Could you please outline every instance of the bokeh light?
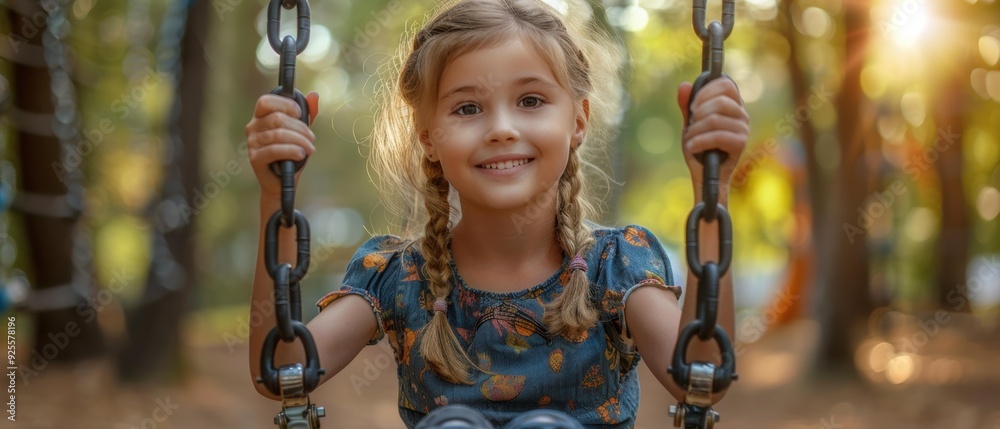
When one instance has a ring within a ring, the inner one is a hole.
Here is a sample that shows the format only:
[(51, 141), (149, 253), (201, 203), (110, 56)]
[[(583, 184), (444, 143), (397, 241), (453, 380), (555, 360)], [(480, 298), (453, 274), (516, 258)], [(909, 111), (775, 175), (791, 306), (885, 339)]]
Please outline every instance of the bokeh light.
[(816, 7), (808, 7), (802, 11), (802, 31), (809, 36), (817, 38), (824, 38), (828, 36), (832, 33), (833, 21), (829, 14), (823, 9)]
[(902, 96), (900, 103), (900, 108), (902, 116), (908, 123), (914, 127), (920, 127), (923, 123), (926, 117), (927, 111), (926, 101), (924, 96), (917, 92), (908, 92)]
[(987, 64), (992, 66), (997, 64), (998, 60), (1000, 60), (1000, 41), (994, 35), (985, 35), (979, 38), (979, 51), (983, 59)]
[(340, 44), (332, 38), (329, 29), (324, 26), (313, 24), (310, 34), (309, 43), (305, 50), (297, 57), (309, 65), (315, 65), (325, 59), (329, 59), (334, 62), (339, 55)]
[(990, 70), (986, 75), (986, 91), (990, 98), (991, 98), (995, 101), (1000, 102), (1000, 70)]
[(912, 209), (910, 213), (905, 226), (908, 237), (915, 242), (922, 242), (928, 240), (936, 231), (938, 226), (935, 213), (930, 209), (923, 207)]
[(631, 5), (623, 7), (612, 7), (607, 9), (608, 20), (614, 25), (630, 32), (637, 32), (643, 30), (649, 22), (649, 14), (642, 6), (636, 5)]
[(991, 221), (996, 218), (999, 213), (1000, 215), (1000, 192), (998, 189), (988, 185), (979, 191), (976, 201), (976, 207), (979, 214), (985, 221)]
[(567, 13), (568, 9), (568, 3), (564, 0), (542, 0), (546, 3), (563, 14)]
[(889, 363), (895, 355), (894, 347), (889, 342), (881, 342), (872, 347), (869, 353), (869, 364), (872, 370), (879, 372), (884, 372), (888, 367)]
[(640, 125), (638, 131), (638, 140), (640, 147), (652, 154), (663, 154), (670, 150), (677, 138), (675, 131), (669, 122), (659, 117), (652, 117), (644, 120)]
[(887, 26), (886, 30), (891, 40), (898, 46), (908, 48), (915, 48), (919, 46), (928, 32), (931, 18), (926, 3), (910, 0), (900, 0), (890, 7), (889, 21), (881, 24)]
[(916, 356), (905, 354), (894, 356), (888, 363), (886, 369), (886, 377), (889, 382), (893, 384), (900, 384), (905, 382), (913, 376), (916, 370)]

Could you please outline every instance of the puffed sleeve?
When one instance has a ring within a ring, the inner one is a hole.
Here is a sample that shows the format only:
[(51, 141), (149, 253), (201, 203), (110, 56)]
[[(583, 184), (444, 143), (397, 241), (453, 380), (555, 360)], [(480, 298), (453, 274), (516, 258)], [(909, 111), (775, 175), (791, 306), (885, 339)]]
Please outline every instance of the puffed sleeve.
[(621, 335), (626, 338), (631, 338), (625, 317), (625, 308), (630, 295), (640, 287), (650, 286), (670, 290), (679, 300), (681, 288), (675, 285), (672, 271), (667, 254), (658, 239), (646, 228), (635, 224), (615, 230), (612, 237), (608, 237), (601, 255), (603, 267), (600, 283), (607, 286), (602, 303), (606, 320), (616, 320)]
[(401, 278), (401, 256), (403, 252), (399, 249), (401, 242), (399, 238), (387, 235), (372, 237), (360, 246), (349, 263), (340, 289), (329, 293), (319, 299), (316, 305), (321, 311), (334, 301), (348, 295), (359, 295), (369, 303), (375, 315), (378, 327), (368, 344), (373, 345), (378, 343), (385, 335), (383, 320), (390, 320), (392, 307), (391, 303)]

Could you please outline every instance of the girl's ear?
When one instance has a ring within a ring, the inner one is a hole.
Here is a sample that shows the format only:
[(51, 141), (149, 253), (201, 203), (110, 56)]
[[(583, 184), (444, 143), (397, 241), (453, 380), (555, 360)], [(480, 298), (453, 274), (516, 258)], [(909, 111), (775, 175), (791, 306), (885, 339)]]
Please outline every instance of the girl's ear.
[(421, 129), (419, 133), (419, 140), (425, 154), (425, 156), (433, 162), (438, 160), (435, 144), (434, 146), (433, 142), (431, 140), (429, 131), (425, 129)]
[(573, 137), (572, 143), (576, 148), (582, 143), (585, 136), (589, 120), (589, 114), (590, 112), (589, 99), (584, 99), (582, 100), (580, 109), (578, 109), (575, 122), (576, 126)]

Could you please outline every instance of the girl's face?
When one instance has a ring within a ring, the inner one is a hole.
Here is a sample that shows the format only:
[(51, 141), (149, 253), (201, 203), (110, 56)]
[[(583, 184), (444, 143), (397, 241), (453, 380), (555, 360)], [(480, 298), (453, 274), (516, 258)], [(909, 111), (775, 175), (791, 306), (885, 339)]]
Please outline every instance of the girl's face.
[(559, 86), (547, 63), (534, 49), (516, 37), (503, 44), (466, 53), (452, 60), (444, 69), (440, 77), (439, 88), (427, 129), (422, 131), (421, 140), (424, 150), (440, 162), (446, 178), (459, 193), (463, 211), (479, 209), (514, 211), (529, 205), (545, 207), (547, 199), (555, 196), (554, 190), (567, 164), (570, 147), (582, 141), (588, 120), (587, 108), (578, 109), (570, 93)]

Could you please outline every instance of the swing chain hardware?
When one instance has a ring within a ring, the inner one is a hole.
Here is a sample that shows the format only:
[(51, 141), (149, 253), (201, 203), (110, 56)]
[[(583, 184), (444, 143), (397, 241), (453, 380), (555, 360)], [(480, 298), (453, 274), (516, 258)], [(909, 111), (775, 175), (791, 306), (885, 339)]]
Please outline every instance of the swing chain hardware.
[(304, 384), (304, 368), (300, 363), (283, 366), (279, 371), (279, 380), (282, 393), (282, 410), (274, 418), (274, 424), (283, 429), (316, 428), (320, 427), (319, 418), (325, 416), (325, 409), (310, 403)]
[[(687, 262), (691, 272), (698, 280), (698, 291), (696, 299), (696, 318), (681, 330), (668, 371), (677, 385), (686, 390), (684, 401), (669, 407), (669, 414), (674, 420), (674, 426), (689, 429), (712, 429), (719, 420), (719, 414), (711, 408), (713, 395), (727, 389), (737, 378), (733, 345), (724, 329), (717, 325), (720, 282), (730, 268), (732, 257), (733, 231), (731, 218), (725, 207), (719, 203), (720, 167), (727, 155), (719, 150), (712, 150), (694, 155), (703, 166), (702, 201), (697, 202), (688, 217), (685, 237)], [(692, 20), (695, 33), (703, 41), (702, 58), (702, 72), (693, 84), (687, 108), (688, 126), (693, 120), (692, 105), (698, 92), (711, 81), (721, 77), (729, 78), (722, 71), (724, 60), (723, 43), (733, 30), (735, 18), (735, 0), (723, 0), (722, 22), (712, 21), (706, 25), (706, 0), (694, 0)], [(709, 362), (686, 362), (688, 347), (696, 336), (702, 341), (714, 340), (720, 350), (723, 362), (718, 366)], [(699, 237), (701, 220), (707, 223), (717, 222), (719, 255), (717, 260), (703, 263), (700, 258)]]
[[(696, 34), (703, 42), (702, 53), (702, 73), (698, 76), (693, 84), (689, 99), (687, 111), (688, 125), (693, 121), (693, 113), (691, 108), (698, 92), (710, 82), (720, 77), (730, 78), (722, 72), (724, 61), (724, 54), (723, 43), (733, 31), (735, 17), (735, 0), (723, 0), (723, 22), (712, 21), (706, 25), (706, 0), (694, 0), (692, 19), (693, 26)], [(705, 203), (705, 220), (709, 222), (714, 221), (717, 216), (718, 188), (719, 180), (719, 167), (726, 157), (724, 152), (717, 150), (696, 154), (696, 158), (704, 165), (703, 196)]]
[[(281, 207), (269, 219), (266, 225), (264, 245), (266, 270), (274, 284), (275, 313), (276, 325), (266, 336), (261, 352), (260, 375), (256, 381), (266, 387), (269, 392), (282, 398), (282, 410), (274, 417), (274, 423), (281, 429), (311, 429), (320, 427), (319, 417), (325, 417), (325, 409), (310, 403), (308, 394), (317, 387), (325, 371), (321, 368), (315, 341), (302, 319), (300, 282), (308, 273), (310, 257), (310, 226), (304, 215), (294, 208), (296, 172), (300, 170), (305, 161), (282, 160), (271, 164), (270, 168), (281, 180)], [(270, 45), (280, 56), (279, 86), (270, 93), (293, 99), (303, 112), (299, 119), (309, 125), (310, 114), (305, 96), (294, 87), (296, 56), (304, 51), (309, 41), (310, 19), (308, 0), (270, 0), (268, 7), (267, 34)], [(306, 364), (295, 363), (275, 368), (275, 353), (279, 341), (289, 343), (300, 340), (305, 353)], [(295, 265), (279, 262), (280, 228), (295, 228), (297, 250)], [(281, 8), (290, 9), (297, 8), (297, 37), (287, 36), (279, 40)]]
[(683, 403), (669, 406), (668, 414), (673, 418), (674, 427), (681, 427), (697, 429), (713, 429), (715, 424), (721, 420), (717, 411), (696, 406), (690, 406)]
[[(274, 51), (280, 56), (279, 65), (279, 85), (270, 93), (290, 98), (299, 106), (301, 114), (300, 120), (309, 125), (310, 114), (305, 95), (294, 88), (296, 57), (304, 51), (309, 42), (310, 26), (310, 16), (308, 0), (271, 0), (268, 7), (267, 32), (268, 41)], [(291, 226), (293, 219), (293, 212), (295, 192), (295, 173), (299, 171), (305, 163), (305, 159), (299, 161), (286, 160), (274, 162), (270, 166), (271, 171), (281, 179), (281, 194), (282, 220), (285, 226)], [(297, 6), (297, 31), (295, 39), (290, 35), (280, 38), (280, 22), (281, 8), (290, 9)]]

